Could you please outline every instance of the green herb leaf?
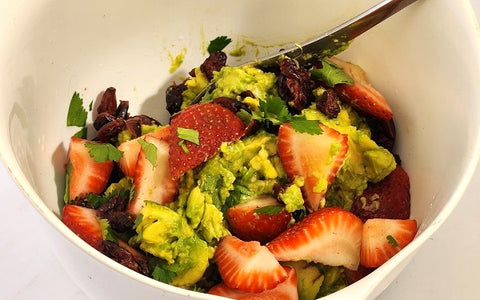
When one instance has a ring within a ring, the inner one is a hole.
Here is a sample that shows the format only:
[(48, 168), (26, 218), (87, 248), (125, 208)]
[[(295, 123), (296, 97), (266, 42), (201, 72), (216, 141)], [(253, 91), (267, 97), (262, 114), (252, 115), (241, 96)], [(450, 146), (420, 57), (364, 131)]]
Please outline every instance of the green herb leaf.
[(65, 189), (64, 198), (64, 202), (66, 205), (69, 201), (69, 186), (70, 176), (72, 168), (72, 165), (69, 161), (66, 168), (65, 183)]
[(116, 147), (109, 143), (104, 143), (100, 144), (88, 142), (84, 145), (91, 150), (89, 150), (89, 155), (97, 162), (101, 163), (106, 161), (109, 160), (118, 162), (123, 155), (123, 152), (117, 149)]
[(76, 91), (72, 97), (70, 103), (67, 115), (67, 119), (66, 124), (68, 126), (72, 126), (85, 127), (87, 118), (87, 112), (83, 106), (83, 100)]
[(184, 152), (188, 154), (189, 152), (190, 154), (190, 151), (186, 145), (185, 144), (185, 140), (180, 140), (180, 142), (178, 144), (182, 149)]
[(310, 71), (311, 75), (320, 80), (330, 87), (334, 87), (337, 84), (353, 84), (353, 79), (349, 75), (344, 72), (342, 68), (339, 67), (335, 64), (327, 60), (322, 60), (322, 69), (313, 69)]
[(102, 235), (104, 240), (110, 241), (116, 243), (117, 243), (117, 240), (113, 232), (107, 219), (100, 219), (100, 223), (102, 230)]
[(398, 247), (398, 244), (394, 237), (391, 235), (387, 235), (386, 238), (388, 242), (388, 243), (392, 245), (392, 247)]
[(87, 135), (87, 129), (86, 127), (82, 127), (79, 131), (74, 134), (73, 136), (78, 137), (84, 139), (86, 139)]
[(226, 36), (220, 36), (210, 41), (209, 45), (207, 49), (208, 53), (210, 54), (216, 51), (220, 51), (224, 49), (227, 45), (231, 43), (232, 40)]
[(139, 214), (136, 219), (135, 219), (133, 228), (136, 229), (142, 221), (143, 219), (143, 214)]
[(322, 129), (319, 125), (318, 121), (314, 120), (308, 120), (304, 118), (294, 118), (291, 122), (291, 124), (294, 130), (300, 133), (307, 133), (312, 135), (316, 135), (324, 133)]
[(180, 139), (191, 142), (197, 145), (199, 145), (200, 141), (199, 140), (199, 133), (198, 131), (193, 129), (187, 128), (178, 127), (177, 130), (177, 135)]
[(285, 122), (289, 122), (291, 120), (291, 116), (288, 110), (286, 103), (279, 97), (270, 97), (263, 101), (259, 101), (259, 108), (263, 113), (263, 118), (270, 121), (275, 125), (278, 125)]
[(155, 280), (160, 281), (166, 283), (170, 283), (176, 275), (176, 273), (172, 271), (164, 269), (157, 265), (156, 265), (153, 270), (151, 275)]
[(155, 166), (157, 161), (157, 149), (155, 145), (144, 140), (145, 139), (140, 138), (139, 137), (138, 142), (141, 146), (144, 152), (146, 159), (153, 165), (151, 166)]
[(266, 215), (271, 216), (280, 213), (284, 208), (283, 206), (277, 205), (268, 205), (270, 206), (266, 206), (255, 209), (254, 212), (255, 213), (259, 215)]
[(87, 201), (92, 207), (96, 209), (100, 206), (105, 203), (110, 199), (94, 193), (87, 193), (85, 196), (85, 197)]

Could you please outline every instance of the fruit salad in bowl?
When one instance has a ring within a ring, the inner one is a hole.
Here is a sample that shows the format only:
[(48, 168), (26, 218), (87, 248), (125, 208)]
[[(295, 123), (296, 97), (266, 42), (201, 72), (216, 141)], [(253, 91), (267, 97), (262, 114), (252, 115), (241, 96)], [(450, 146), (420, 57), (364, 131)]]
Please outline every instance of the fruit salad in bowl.
[[(75, 92), (69, 106), (67, 125), (79, 127), (78, 133), (71, 137), (67, 157), (65, 193), (61, 219), (66, 226), (97, 250), (121, 264), (141, 274), (174, 286), (220, 296), (245, 299), (315, 299), (331, 294), (362, 278), (387, 261), (412, 241), (417, 231), (417, 221), (410, 218), (410, 181), (399, 154), (394, 152), (395, 136), (394, 114), (385, 97), (368, 82), (365, 71), (359, 66), (335, 57), (327, 57), (307, 66), (287, 57), (281, 58), (276, 66), (267, 70), (255, 65), (229, 66), (223, 47), (209, 47), (209, 55), (200, 66), (192, 69), (184, 80), (168, 87), (165, 94), (165, 104), (170, 115), (169, 124), (163, 124), (148, 115), (129, 115), (129, 100), (117, 101), (117, 90), (112, 87), (106, 88), (101, 97), (87, 109), (80, 95)], [(94, 118), (93, 128), (86, 128), (89, 110)], [(229, 39), (223, 36), (210, 42), (212, 46)]]

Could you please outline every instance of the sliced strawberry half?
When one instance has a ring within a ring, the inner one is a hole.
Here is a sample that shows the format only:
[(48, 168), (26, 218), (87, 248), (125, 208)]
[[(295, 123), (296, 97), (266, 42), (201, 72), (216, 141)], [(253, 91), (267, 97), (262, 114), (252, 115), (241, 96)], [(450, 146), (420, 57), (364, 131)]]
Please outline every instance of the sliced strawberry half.
[(225, 284), (231, 288), (242, 290), (242, 291), (256, 293), (273, 288), (286, 279), (288, 275), (286, 271), (264, 245), (262, 247), (258, 241), (243, 241), (233, 236), (227, 236), (222, 238), (217, 247), (214, 256), (220, 274)]
[(145, 136), (144, 140), (147, 144), (155, 146), (152, 158), (144, 149), (141, 149), (136, 166), (134, 178), (135, 196), (129, 203), (127, 211), (137, 216), (144, 205), (145, 201), (152, 201), (160, 204), (164, 204), (172, 201), (178, 190), (178, 182), (171, 178), (169, 167), (169, 145), (167, 141), (159, 139), (153, 136)]
[[(170, 168), (172, 177), (177, 178), (187, 171), (206, 161), (218, 152), (220, 145), (224, 142), (232, 142), (242, 137), (245, 130), (245, 126), (241, 119), (236, 116), (233, 112), (224, 107), (217, 104), (206, 103), (189, 106), (171, 119), (170, 158)], [(178, 128), (194, 129), (199, 135), (199, 141), (198, 145), (193, 142), (182, 139), (178, 136)]]
[(223, 283), (221, 283), (211, 288), (208, 293), (211, 294), (230, 298), (234, 299), (249, 300), (262, 300), (266, 299), (285, 300), (294, 300), (299, 299), (298, 291), (297, 286), (297, 276), (294, 268), (288, 267), (284, 267), (287, 273), (287, 279), (280, 283), (272, 289), (266, 290), (262, 292), (256, 293), (251, 293), (245, 292), (241, 290), (232, 288)]
[(410, 216), (410, 187), (409, 176), (401, 166), (397, 165), (397, 167), (387, 176), (381, 181), (377, 183), (369, 183), (368, 187), (364, 190), (362, 194), (356, 197), (352, 205), (351, 211), (362, 219), (364, 222), (368, 219), (376, 218), (395, 219), (408, 219)]
[(314, 211), (323, 206), (324, 197), (328, 187), (331, 183), (336, 175), (344, 160), (348, 149), (348, 137), (330, 128), (323, 125), (319, 125), (323, 130), (322, 134), (314, 135), (296, 132), (289, 123), (285, 123), (280, 126), (278, 137), (278, 153), (283, 166), (289, 178), (293, 180), (297, 177), (302, 177), (306, 180), (302, 190), (305, 200), (305, 204), (309, 211)]
[(103, 236), (102, 229), (101, 225), (94, 209), (92, 209), (80, 206), (68, 204), (64, 206), (61, 220), (70, 229), (83, 240), (93, 247), (98, 250), (102, 249)]
[(68, 190), (68, 197), (70, 201), (78, 197), (90, 193), (100, 194), (104, 190), (109, 179), (113, 166), (113, 162), (109, 160), (102, 162), (97, 162), (90, 156), (89, 151), (90, 149), (86, 146), (86, 142), (94, 144), (95, 142), (90, 141), (76, 137), (71, 137), (68, 153), (68, 159), (71, 167), (69, 175)]
[(356, 270), (359, 264), (363, 222), (360, 219), (350, 212), (338, 207), (330, 207), (318, 210), (308, 215), (304, 218), (290, 227), (276, 238), (267, 244), (266, 246), (275, 257), (280, 261), (292, 261), (303, 260), (316, 262), (331, 266), (343, 266), (349, 269)]
[(384, 96), (377, 91), (368, 81), (366, 77), (366, 74), (362, 68), (357, 65), (341, 60), (335, 57), (330, 58), (330, 60), (339, 67), (353, 79), (353, 84), (337, 84), (335, 87), (336, 92), (341, 95), (341, 99), (358, 110), (364, 113), (379, 119), (387, 121), (392, 118), (392, 110)]
[(361, 250), (361, 265), (368, 267), (378, 267), (387, 261), (412, 241), (416, 235), (417, 229), (417, 222), (413, 219), (404, 220), (398, 219), (383, 219), (378, 218), (367, 220), (363, 226), (363, 230)]
[(170, 132), (169, 126), (165, 126), (153, 132), (147, 134), (143, 136), (121, 143), (118, 147), (119, 150), (123, 152), (123, 156), (119, 159), (119, 166), (122, 171), (124, 175), (132, 178), (135, 176), (137, 161), (141, 150), (141, 146), (137, 139), (141, 138), (145, 138), (145, 136), (153, 136), (159, 139), (163, 139), (167, 140), (169, 136)]
[(287, 212), (282, 204), (272, 197), (261, 197), (229, 208), (227, 212), (227, 219), (231, 232), (236, 236), (245, 241), (258, 241), (262, 244), (264, 244), (277, 236), (286, 229), (292, 217), (291, 213)]

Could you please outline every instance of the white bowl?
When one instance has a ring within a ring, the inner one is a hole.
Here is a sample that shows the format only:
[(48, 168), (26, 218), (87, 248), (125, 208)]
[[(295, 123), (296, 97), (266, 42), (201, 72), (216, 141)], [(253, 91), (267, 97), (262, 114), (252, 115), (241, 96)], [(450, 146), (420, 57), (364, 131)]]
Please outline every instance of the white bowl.
[[(218, 35), (227, 35), (240, 44), (250, 40), (257, 44), (250, 53), (264, 54), (280, 49), (282, 42), (301, 42), (373, 5), (376, 1), (303, 1), (301, 5), (288, 1), (159, 1), (151, 0), (128, 4), (115, 1), (0, 1), (0, 123), (1, 157), (19, 186), (50, 225), (46, 231), (53, 240), (54, 250), (78, 285), (92, 298), (127, 298), (157, 299), (161, 297), (207, 299), (214, 297), (173, 287), (142, 276), (112, 261), (89, 246), (63, 225), (59, 218), (59, 205), (63, 189), (63, 175), (69, 136), (75, 132), (65, 126), (66, 114), (71, 95), (77, 90), (88, 103), (108, 86), (116, 86), (118, 98), (130, 100), (131, 113), (146, 113), (166, 122), (163, 95), (166, 87), (203, 61), (206, 43)], [(356, 40), (342, 56), (362, 66), (372, 82), (388, 99), (393, 109), (398, 133), (397, 148), (411, 181), (412, 215), (420, 224), (418, 235), (412, 243), (381, 267), (360, 281), (326, 298), (372, 298), (378, 295), (399, 273), (419, 248), (439, 227), (455, 207), (472, 176), (480, 154), (480, 84), (480, 45), (477, 25), (468, 0), (420, 0), (411, 6)], [(186, 60), (174, 74), (169, 74), (169, 55), (177, 54), (186, 49)]]

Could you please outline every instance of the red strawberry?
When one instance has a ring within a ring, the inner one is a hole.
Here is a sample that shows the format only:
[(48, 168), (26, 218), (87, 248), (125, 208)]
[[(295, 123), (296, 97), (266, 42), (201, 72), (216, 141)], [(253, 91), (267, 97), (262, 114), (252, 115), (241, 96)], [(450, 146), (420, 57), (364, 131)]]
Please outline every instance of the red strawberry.
[(208, 293), (211, 294), (235, 299), (248, 300), (263, 300), (267, 299), (276, 300), (295, 300), (299, 298), (298, 294), (297, 285), (297, 276), (294, 268), (288, 267), (283, 267), (287, 272), (287, 279), (280, 283), (272, 289), (266, 290), (262, 292), (256, 293), (250, 293), (242, 291), (241, 290), (228, 287), (225, 283), (221, 283), (211, 288)]
[(357, 269), (360, 259), (360, 250), (363, 224), (360, 219), (350, 212), (337, 207), (330, 207), (321, 209), (310, 214), (289, 228), (269, 243), (266, 246), (279, 261), (293, 261), (302, 260), (318, 262), (330, 266), (343, 266), (349, 269)]
[[(145, 143), (155, 146), (155, 151), (153, 157), (151, 157), (142, 149), (139, 154), (134, 177), (135, 194), (135, 198), (130, 201), (127, 210), (132, 214), (137, 216), (144, 205), (145, 200), (151, 201), (162, 204), (172, 201), (178, 190), (178, 185), (177, 181), (171, 178), (169, 168), (169, 147), (168, 142), (151, 136), (144, 136)], [(149, 160), (155, 159), (154, 164)]]
[[(217, 104), (206, 103), (189, 106), (171, 119), (170, 158), (170, 168), (172, 177), (177, 178), (187, 171), (206, 161), (218, 152), (220, 145), (224, 142), (232, 142), (242, 137), (244, 133), (245, 127), (244, 123), (232, 112), (226, 108)], [(179, 138), (177, 132), (177, 128), (186, 128), (196, 130), (199, 134), (199, 145)]]
[(363, 228), (360, 263), (364, 266), (369, 267), (377, 267), (381, 265), (396, 254), (413, 240), (417, 231), (417, 224), (416, 220), (410, 219), (406, 220), (392, 219), (370, 219), (365, 222)]
[(289, 178), (292, 180), (296, 177), (301, 176), (306, 180), (302, 190), (305, 200), (305, 204), (309, 211), (314, 211), (323, 206), (324, 197), (328, 187), (332, 182), (344, 160), (348, 149), (348, 137), (324, 125), (320, 125), (323, 130), (323, 134), (315, 135), (297, 132), (293, 129), (290, 124), (286, 123), (280, 126), (278, 137), (278, 153), (283, 166)]
[(153, 132), (147, 134), (138, 138), (134, 139), (121, 143), (118, 147), (119, 150), (123, 152), (123, 156), (119, 159), (119, 166), (125, 176), (132, 177), (132, 179), (135, 175), (138, 156), (141, 150), (141, 146), (137, 139), (142, 138), (146, 136), (153, 136), (160, 139), (168, 139), (170, 132), (169, 126), (168, 125)]
[(339, 84), (335, 86), (335, 91), (341, 95), (341, 99), (363, 113), (367, 114), (379, 119), (387, 121), (392, 118), (392, 110), (384, 97), (374, 88), (371, 85), (367, 80), (364, 70), (358, 66), (341, 60), (335, 57), (330, 58), (330, 60), (339, 67), (353, 79), (353, 84)]
[[(246, 241), (256, 240), (263, 244), (271, 240), (286, 229), (292, 217), (277, 200), (271, 197), (264, 197), (249, 201), (245, 203), (234, 206), (228, 209), (227, 214), (227, 220), (230, 226), (230, 229), (234, 235)], [(261, 207), (264, 211), (258, 210)], [(275, 210), (280, 207), (280, 211)]]
[(83, 240), (98, 250), (102, 249), (103, 236), (102, 232), (102, 228), (98, 218), (97, 219), (96, 210), (76, 205), (65, 205), (63, 209), (62, 218), (61, 217), (62, 222)]
[(233, 236), (224, 236), (217, 246), (214, 256), (220, 274), (225, 284), (229, 287), (247, 292), (257, 293), (269, 289), (273, 288), (286, 279), (288, 274), (266, 247), (262, 246), (256, 241), (245, 242)]
[(377, 183), (370, 183), (360, 196), (356, 197), (352, 205), (351, 211), (358, 216), (364, 223), (367, 219), (376, 218), (399, 219), (408, 219), (410, 216), (410, 186), (408, 174), (405, 171), (401, 166), (397, 165), (397, 167), (387, 176), (381, 181)]
[(113, 166), (113, 161), (97, 162), (90, 156), (89, 151), (90, 149), (86, 146), (86, 142), (94, 144), (96, 143), (76, 137), (71, 137), (68, 153), (68, 158), (71, 168), (68, 185), (69, 193), (69, 200), (72, 200), (79, 196), (82, 196), (89, 193), (99, 194), (104, 190), (109, 179)]

